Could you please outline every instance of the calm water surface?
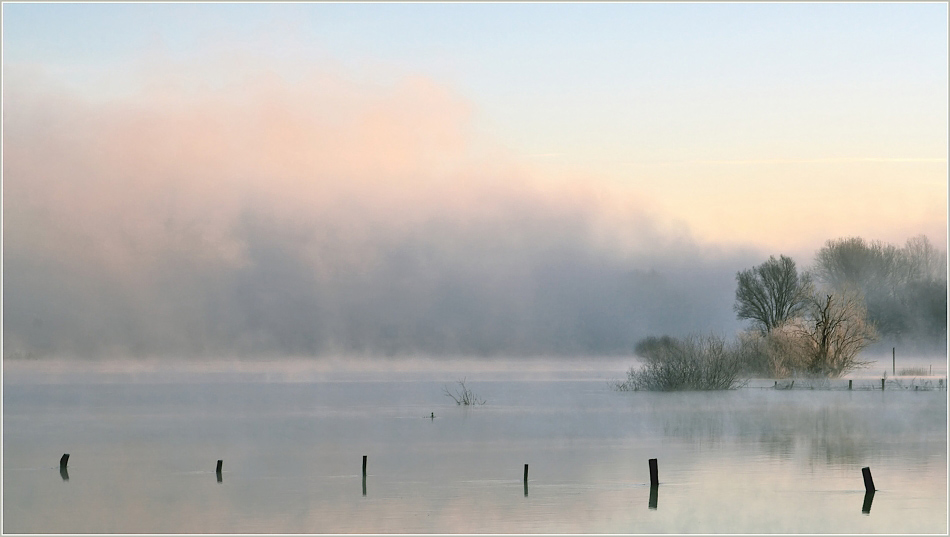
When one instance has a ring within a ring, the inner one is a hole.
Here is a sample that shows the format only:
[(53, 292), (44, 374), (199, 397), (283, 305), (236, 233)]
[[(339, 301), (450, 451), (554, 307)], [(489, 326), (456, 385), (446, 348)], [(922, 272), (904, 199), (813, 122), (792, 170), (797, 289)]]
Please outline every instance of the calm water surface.
[[(3, 424), (3, 531), (7, 533), (715, 533), (947, 533), (947, 395), (945, 391), (779, 390), (755, 387), (716, 393), (621, 393), (610, 390), (607, 381), (621, 378), (629, 362), (513, 363), (486, 368), (465, 362), (405, 366), (391, 362), (364, 367), (313, 366), (289, 362), (253, 365), (54, 366), (9, 362), (4, 363)], [(458, 407), (441, 392), (461, 376), (487, 404), (474, 408)], [(860, 470), (869, 465), (878, 491), (867, 506)], [(660, 485), (652, 499), (647, 459), (658, 458)], [(58, 470), (61, 454), (70, 453), (67, 481)], [(361, 473), (362, 455), (369, 457), (365, 493)], [(220, 483), (214, 471), (216, 459), (225, 460)], [(525, 463), (530, 464), (527, 496), (522, 481)]]

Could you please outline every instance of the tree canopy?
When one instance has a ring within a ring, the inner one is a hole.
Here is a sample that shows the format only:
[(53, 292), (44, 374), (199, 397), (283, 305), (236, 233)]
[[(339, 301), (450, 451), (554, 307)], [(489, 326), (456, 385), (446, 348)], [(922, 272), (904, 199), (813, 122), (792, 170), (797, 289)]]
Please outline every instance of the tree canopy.
[(738, 272), (736, 276), (737, 281), (736, 298), (734, 308), (739, 319), (750, 319), (762, 331), (768, 333), (805, 310), (811, 286), (808, 275), (798, 273), (795, 263), (791, 258), (781, 255), (778, 260), (773, 256), (760, 265)]
[(947, 314), (947, 253), (934, 247), (925, 236), (921, 235), (907, 240), (902, 248), (880, 241), (867, 241), (858, 237), (829, 240), (816, 254), (813, 272), (818, 282), (836, 291), (857, 290), (866, 304), (868, 319), (882, 335), (909, 342), (920, 343), (930, 342), (945, 346)]

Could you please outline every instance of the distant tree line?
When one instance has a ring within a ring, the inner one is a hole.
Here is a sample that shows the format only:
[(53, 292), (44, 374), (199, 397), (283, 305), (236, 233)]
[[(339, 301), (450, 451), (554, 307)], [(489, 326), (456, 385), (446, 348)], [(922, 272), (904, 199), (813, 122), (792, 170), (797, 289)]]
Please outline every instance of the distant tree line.
[(947, 328), (947, 255), (933, 246), (924, 235), (908, 239), (902, 248), (879, 241), (868, 241), (855, 237), (828, 241), (817, 253), (812, 271), (816, 280), (828, 287), (837, 290), (852, 290), (862, 297), (867, 309), (867, 320), (875, 326), (882, 338), (915, 346), (926, 345), (941, 347), (946, 346)]

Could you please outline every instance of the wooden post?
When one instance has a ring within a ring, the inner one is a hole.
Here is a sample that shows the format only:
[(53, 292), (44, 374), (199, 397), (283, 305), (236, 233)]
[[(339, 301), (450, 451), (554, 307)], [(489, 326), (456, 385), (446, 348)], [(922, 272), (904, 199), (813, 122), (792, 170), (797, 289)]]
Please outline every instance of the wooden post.
[(874, 485), (869, 467), (863, 467), (862, 471), (866, 492), (871, 493), (877, 491)]
[(61, 457), (60, 464), (60, 474), (63, 481), (68, 481), (69, 479), (67, 468), (67, 464), (69, 456), (69, 454), (65, 454)]
[(849, 379), (848, 389), (851, 390), (852, 390), (852, 384), (853, 380)]
[(223, 483), (222, 472), (223, 460), (217, 460), (216, 469), (216, 478), (218, 483)]
[(892, 375), (896, 375), (896, 347), (892, 347)]
[(528, 495), (528, 471), (529, 465), (525, 462), (524, 469), (523, 481), (524, 487), (524, 494), (526, 498)]
[(367, 493), (366, 483), (367, 467), (367, 457), (368, 456), (364, 455), (362, 461), (362, 493), (365, 497)]
[(659, 485), (658, 478), (658, 472), (657, 459), (653, 458), (648, 460), (650, 474), (651, 486), (655, 487)]
[(885, 379), (883, 378), (882, 377), (881, 382), (882, 392), (885, 388)]

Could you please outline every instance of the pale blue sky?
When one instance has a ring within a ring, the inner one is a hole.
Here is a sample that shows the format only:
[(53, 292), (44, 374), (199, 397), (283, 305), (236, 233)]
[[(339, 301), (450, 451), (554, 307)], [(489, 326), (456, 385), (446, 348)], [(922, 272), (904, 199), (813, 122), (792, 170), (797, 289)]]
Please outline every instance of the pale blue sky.
[[(808, 162), (809, 170), (798, 170), (821, 184), (863, 170), (840, 170), (843, 162), (876, 159), (933, 163), (929, 170), (897, 170), (868, 178), (870, 187), (881, 189), (881, 204), (906, 183), (930, 185), (918, 197), (932, 199), (935, 181), (945, 176), (947, 135), (947, 5), (943, 3), (782, 3), (424, 4), (3, 4), (4, 68), (31, 66), (89, 96), (134, 91), (139, 63), (159, 57), (172, 62), (250, 53), (270, 62), (290, 80), (297, 65), (333, 63), (356, 78), (383, 84), (414, 74), (433, 79), (471, 104), (476, 128), (552, 177), (565, 173), (589, 175), (611, 182), (637, 186), (672, 212), (675, 203), (690, 208), (691, 199), (669, 195), (694, 190), (703, 198), (705, 184), (725, 185), (720, 192), (744, 193), (755, 179), (746, 170), (747, 162)], [(756, 176), (793, 175), (792, 171), (769, 169)], [(834, 160), (839, 169), (815, 169), (821, 160)], [(698, 214), (692, 207), (681, 216), (688, 219)]]

